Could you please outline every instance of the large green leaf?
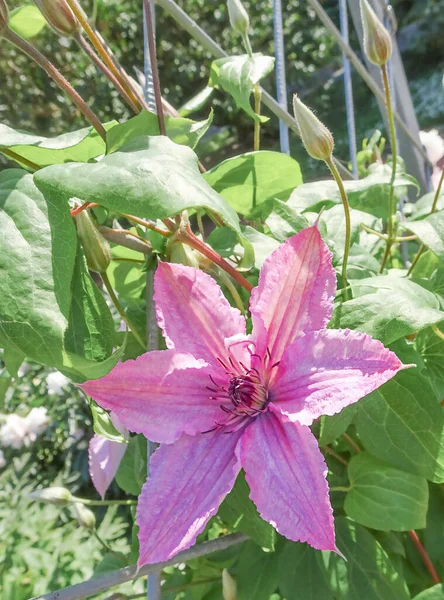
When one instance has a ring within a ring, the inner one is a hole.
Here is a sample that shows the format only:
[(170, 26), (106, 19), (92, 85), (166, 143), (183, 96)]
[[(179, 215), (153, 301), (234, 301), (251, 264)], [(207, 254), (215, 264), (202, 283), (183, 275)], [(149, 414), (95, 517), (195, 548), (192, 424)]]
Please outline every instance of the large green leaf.
[(273, 199), (287, 200), (294, 188), (302, 183), (302, 177), (299, 165), (294, 159), (282, 153), (267, 151), (251, 152), (227, 159), (204, 174), (205, 179), (211, 186), (216, 191), (239, 213), (245, 215), (250, 215), (256, 206)]
[(442, 485), (434, 484), (429, 484), (429, 490), (430, 496), (427, 517), (427, 524), (423, 533), (424, 545), (427, 552), (433, 563), (443, 562), (444, 517), (444, 490)]
[(413, 232), (420, 239), (422, 243), (429, 247), (430, 250), (435, 253), (440, 260), (444, 260), (444, 210), (430, 215), (422, 220), (405, 223), (403, 225), (404, 228)]
[[(420, 198), (413, 204), (406, 205), (406, 212), (409, 212), (409, 207), (411, 210), (411, 216), (408, 218), (411, 220), (416, 220), (421, 219), (429, 215), (431, 211), (435, 197), (436, 193), (435, 191), (426, 194)], [(438, 199), (436, 210), (440, 210), (444, 209), (444, 190), (441, 190), (441, 193)]]
[[(327, 240), (333, 244), (334, 253), (336, 258), (342, 258), (344, 253), (346, 233), (345, 218), (344, 210), (342, 205), (337, 205), (323, 212), (321, 219), (326, 225), (327, 229)], [(362, 228), (360, 227), (361, 223), (369, 227), (376, 229), (381, 229), (378, 219), (368, 213), (354, 209), (350, 209), (351, 233), (351, 245), (358, 243)]]
[[(12, 151), (17, 155), (17, 162), (21, 157), (30, 161), (40, 167), (44, 167), (55, 164), (62, 164), (68, 162), (87, 162), (105, 153), (105, 143), (93, 128), (89, 127), (51, 138), (31, 134), (20, 130), (16, 130), (4, 124), (0, 124), (0, 153), (4, 149)], [(112, 127), (115, 123), (108, 123), (107, 128)]]
[[(107, 136), (107, 153), (109, 154), (117, 150), (140, 135), (155, 136), (160, 135), (158, 120), (157, 115), (145, 110), (138, 115), (121, 124), (117, 125), (108, 131)], [(213, 112), (212, 110), (207, 120), (198, 122), (185, 118), (177, 118), (165, 116), (165, 124), (168, 137), (177, 144), (185, 145), (194, 149), (203, 135), (208, 131), (213, 119)]]
[(262, 520), (252, 500), (249, 498), (250, 490), (243, 473), (238, 476), (234, 487), (220, 506), (218, 514), (234, 531), (241, 531), (247, 535), (261, 547), (269, 549), (274, 549), (275, 539), (276, 536), (275, 531), (270, 524)]
[(277, 589), (279, 579), (278, 570), (278, 553), (263, 552), (257, 545), (252, 542), (246, 542), (242, 547), (237, 567), (238, 600), (269, 600), (270, 596)]
[(423, 591), (419, 594), (415, 596), (413, 600), (444, 600), (444, 584), (438, 584), (434, 586)]
[[(389, 165), (375, 165), (371, 166), (369, 175), (362, 179), (345, 181), (344, 184), (351, 207), (371, 214), (379, 218), (387, 217), (390, 190), (390, 182), (392, 170)], [(323, 206), (329, 207), (342, 202), (338, 187), (332, 179), (304, 184), (295, 189), (289, 200), (289, 205), (299, 212), (310, 210), (318, 210)], [(396, 195), (399, 197), (405, 194), (407, 186), (418, 186), (414, 178), (398, 171), (395, 181)]]
[(320, 432), (319, 443), (321, 447), (329, 444), (335, 440), (347, 430), (353, 419), (356, 411), (356, 405), (353, 404), (343, 409), (339, 414), (328, 416), (322, 415), (320, 423)]
[(272, 202), (272, 209), (266, 220), (266, 224), (275, 239), (282, 242), (303, 229), (309, 226), (309, 222), (305, 216), (298, 213), (293, 209), (289, 207), (287, 203), (277, 199)]
[(394, 566), (384, 550), (367, 529), (342, 516), (335, 519), (336, 539), (339, 550), (345, 555), (347, 562), (333, 552), (323, 552), (323, 558), (327, 568), (330, 586), (334, 593), (334, 597), (343, 600), (408, 600), (410, 596), (407, 586), (401, 575)]
[(257, 121), (266, 122), (268, 118), (256, 115), (250, 103), (251, 92), (256, 84), (273, 70), (275, 58), (258, 54), (254, 54), (252, 58), (246, 55), (221, 58), (212, 62), (209, 85), (221, 88), (233, 97), (238, 107), (242, 109), (252, 118)]
[(359, 436), (367, 450), (377, 458), (404, 471), (422, 476), (434, 482), (444, 482), (444, 413), (428, 381), (418, 373), (416, 369), (399, 373), (395, 379), (393, 379), (358, 403), (355, 422)]
[(118, 212), (128, 213), (141, 217), (154, 219), (163, 218), (181, 213), (184, 209), (206, 208), (218, 213), (229, 226), (240, 232), (238, 217), (231, 207), (208, 185), (199, 172), (195, 153), (188, 147), (179, 145), (162, 136), (147, 137), (143, 136), (130, 142), (112, 154), (93, 164), (85, 164), (73, 163), (51, 166), (41, 170), (35, 174), (36, 183), (48, 196), (61, 202), (76, 197), (83, 201), (92, 201)]
[(214, 87), (207, 86), (190, 99), (178, 109), (179, 115), (182, 117), (187, 117), (191, 114), (201, 109), (206, 103), (214, 92)]
[(328, 585), (326, 571), (320, 553), (315, 550), (306, 544), (299, 543), (287, 542), (279, 556), (279, 590), (284, 596), (286, 600), (333, 600), (334, 597)]
[(352, 281), (354, 299), (336, 306), (333, 323), (338, 327), (354, 329), (365, 332), (387, 344), (407, 335), (412, 334), (433, 324), (438, 322), (444, 318), (444, 313), (440, 308), (440, 300), (436, 295), (404, 277), (391, 275), (381, 276)]
[(33, 4), (25, 4), (11, 11), (9, 18), (9, 27), (16, 33), (25, 39), (29, 39), (36, 36), (47, 24), (47, 21), (39, 9)]
[(424, 360), (430, 382), (434, 388), (436, 394), (440, 399), (444, 399), (444, 340), (437, 336), (431, 328), (427, 328), (419, 333), (415, 340), (415, 344), (418, 351)]
[(0, 344), (6, 348), (10, 347), (41, 363), (57, 367), (63, 365), (63, 340), (69, 317), (71, 300), (71, 283), (77, 247), (76, 233), (68, 210), (61, 210), (45, 198), (34, 184), (32, 176), (19, 169), (12, 169), (0, 172), (0, 271), (2, 275), (2, 292), (0, 296)]
[(388, 531), (406, 531), (425, 527), (428, 504), (428, 485), (426, 479), (397, 469), (384, 463), (364, 451), (352, 458), (348, 466), (348, 471), (351, 489), (346, 495), (344, 506), (346, 514), (357, 522), (373, 529)]

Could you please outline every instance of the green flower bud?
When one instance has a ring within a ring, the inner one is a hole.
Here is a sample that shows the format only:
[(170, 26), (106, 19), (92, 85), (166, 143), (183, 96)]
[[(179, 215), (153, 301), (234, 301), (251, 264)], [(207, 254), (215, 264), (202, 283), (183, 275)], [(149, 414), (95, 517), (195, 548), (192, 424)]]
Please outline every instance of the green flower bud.
[(72, 496), (70, 492), (66, 488), (58, 487), (51, 487), (32, 492), (27, 496), (31, 499), (58, 506), (63, 507), (69, 505), (72, 501)]
[(365, 54), (371, 62), (379, 66), (385, 65), (389, 59), (392, 53), (392, 43), (390, 34), (378, 17), (367, 0), (361, 0), (360, 6), (361, 10), (361, 17), (364, 37), (363, 40)]
[(199, 253), (185, 244), (177, 240), (173, 237), (168, 240), (166, 248), (166, 254), (169, 259), (169, 262), (173, 263), (182, 264), (186, 266), (190, 266), (198, 269), (199, 267), (198, 255)]
[(50, 26), (58, 33), (62, 35), (70, 36), (81, 30), (81, 26), (71, 9), (65, 0), (34, 0), (36, 4), (44, 16)]
[(249, 26), (249, 18), (248, 14), (241, 1), (242, 0), (227, 0), (227, 4), (230, 22), (233, 29), (234, 30), (241, 35), (244, 36), (248, 34)]
[(334, 142), (332, 134), (328, 129), (295, 94), (293, 100), (294, 113), (298, 126), (300, 136), (308, 154), (315, 159), (320, 160), (327, 160), (331, 158), (334, 147)]
[(96, 519), (94, 513), (89, 509), (80, 503), (74, 503), (73, 506), (75, 516), (80, 527), (90, 530), (94, 530), (96, 523)]
[(98, 273), (104, 273), (108, 267), (111, 261), (111, 250), (108, 242), (96, 226), (87, 210), (83, 210), (74, 217), (76, 222), (78, 235), (83, 248), (89, 269)]
[(6, 0), (0, 0), (0, 34), (8, 28), (9, 19), (8, 8), (7, 3), (6, 5)]
[(237, 588), (236, 583), (232, 576), (230, 575), (229, 571), (225, 568), (222, 572), (222, 584), (223, 600), (237, 600)]

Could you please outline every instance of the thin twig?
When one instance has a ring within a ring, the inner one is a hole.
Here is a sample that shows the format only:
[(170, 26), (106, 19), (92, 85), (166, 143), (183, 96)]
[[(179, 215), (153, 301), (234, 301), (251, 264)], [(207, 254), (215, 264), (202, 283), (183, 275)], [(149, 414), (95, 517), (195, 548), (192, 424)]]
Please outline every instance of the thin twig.
[(26, 166), (34, 171), (38, 170), (42, 167), (25, 158), (21, 156), (8, 148), (0, 147), (0, 153), (2, 153), (9, 158)]
[(157, 116), (158, 120), (160, 134), (166, 137), (166, 129), (163, 111), (161, 91), (157, 62), (156, 50), (153, 29), (153, 21), (151, 13), (151, 8), (149, 0), (143, 0), (144, 14), (145, 15), (149, 50), (152, 74)]
[(347, 466), (348, 465), (348, 461), (335, 451), (329, 446), (328, 447), (327, 445), (320, 448), (321, 450), (330, 455), (343, 464), (343, 465)]
[(427, 553), (425, 549), (421, 543), (415, 531), (411, 530), (408, 533), (413, 542), (422, 558), (425, 566), (429, 572), (435, 584), (440, 584), (441, 581), (430, 558)]
[(354, 451), (354, 452), (359, 453), (361, 452), (361, 448), (358, 445), (347, 433), (343, 433), (342, 437), (346, 442)]

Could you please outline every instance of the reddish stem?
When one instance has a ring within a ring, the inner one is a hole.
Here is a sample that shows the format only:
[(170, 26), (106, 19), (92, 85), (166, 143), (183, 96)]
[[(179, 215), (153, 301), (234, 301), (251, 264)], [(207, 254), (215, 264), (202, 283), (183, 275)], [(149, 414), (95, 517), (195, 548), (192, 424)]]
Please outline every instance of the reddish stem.
[(71, 210), (70, 213), (72, 217), (74, 217), (81, 213), (83, 211), (87, 209), (92, 208), (99, 206), (97, 203), (86, 201), (88, 202), (86, 202), (80, 206)]
[(160, 135), (167, 136), (163, 110), (161, 93), (156, 51), (154, 36), (153, 17), (149, 0), (143, 0), (143, 5), (146, 24), (146, 28), (148, 40), (148, 45), (153, 81), (153, 85)]
[(441, 583), (439, 575), (438, 575), (432, 562), (426, 551), (414, 530), (410, 530), (408, 533), (413, 542), (421, 556), (425, 565), (431, 576), (435, 584), (439, 584)]
[(361, 452), (361, 448), (358, 445), (348, 434), (345, 433), (344, 432), (343, 437), (346, 442), (350, 447), (355, 452), (359, 454)]

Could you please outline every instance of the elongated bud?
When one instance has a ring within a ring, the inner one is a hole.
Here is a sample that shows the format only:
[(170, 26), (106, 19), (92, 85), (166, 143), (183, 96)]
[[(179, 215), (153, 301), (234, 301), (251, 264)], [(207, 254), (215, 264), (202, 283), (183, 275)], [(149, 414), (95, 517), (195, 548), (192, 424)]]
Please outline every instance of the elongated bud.
[(237, 600), (237, 587), (235, 581), (227, 569), (223, 569), (222, 574), (222, 584), (223, 600)]
[(293, 100), (294, 114), (297, 122), (300, 135), (307, 152), (311, 156), (315, 159), (320, 160), (327, 160), (331, 158), (334, 147), (334, 142), (332, 134), (328, 129), (302, 101), (295, 94)]
[(249, 18), (248, 14), (241, 1), (242, 0), (227, 0), (227, 4), (230, 22), (233, 29), (241, 35), (244, 36), (248, 34), (249, 26)]
[(7, 29), (9, 20), (8, 9), (8, 7), (6, 3), (6, 0), (0, 0), (0, 35)]
[(111, 261), (111, 253), (109, 244), (92, 220), (90, 215), (86, 209), (74, 216), (76, 222), (78, 235), (83, 247), (89, 270), (100, 273), (104, 273), (108, 267)]
[(72, 496), (70, 492), (66, 488), (58, 487), (50, 487), (32, 492), (27, 496), (31, 499), (46, 503), (51, 504), (62, 507), (69, 505), (72, 501)]
[(90, 530), (94, 530), (96, 523), (96, 519), (94, 513), (89, 509), (80, 503), (74, 503), (73, 506), (75, 516), (79, 525), (84, 528)]
[(69, 36), (73, 35), (81, 29), (81, 25), (73, 13), (66, 0), (34, 0), (36, 4), (44, 16), (50, 26), (59, 34)]
[(374, 11), (367, 0), (361, 0), (360, 6), (361, 10), (361, 17), (364, 35), (363, 40), (365, 53), (370, 61), (378, 66), (382, 66), (386, 64), (392, 53), (392, 43), (390, 34), (387, 30)]
[(151, 244), (146, 240), (144, 240), (131, 232), (124, 229), (115, 229), (104, 226), (100, 226), (99, 230), (106, 239), (111, 242), (145, 254), (151, 255), (152, 251)]

